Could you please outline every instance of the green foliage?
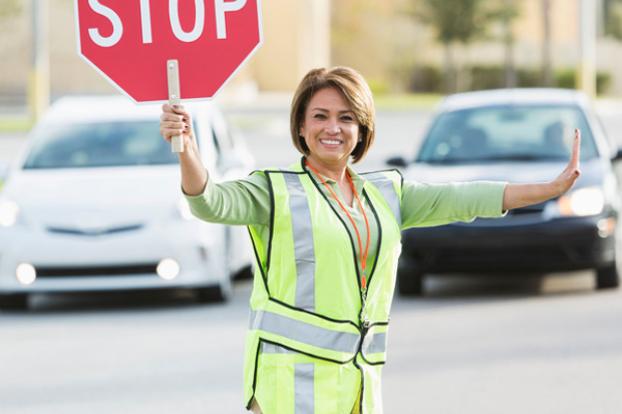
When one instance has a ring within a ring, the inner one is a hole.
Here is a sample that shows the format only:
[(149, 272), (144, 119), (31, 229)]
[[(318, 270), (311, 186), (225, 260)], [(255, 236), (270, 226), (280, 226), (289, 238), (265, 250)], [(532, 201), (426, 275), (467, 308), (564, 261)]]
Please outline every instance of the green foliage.
[(369, 78), (368, 77), (367, 82), (371, 90), (374, 95), (378, 95), (387, 94), (390, 90), (390, 88), (386, 80), (375, 78)]
[(22, 1), (18, 0), (0, 0), (0, 19), (10, 17), (16, 15), (20, 13), (22, 9)]
[(622, 0), (604, 0), (603, 7), (604, 5), (604, 15), (605, 25), (604, 29), (605, 35), (613, 37), (617, 39), (622, 40)]
[[(474, 66), (467, 69), (470, 73), (471, 84), (469, 90), (475, 90), (495, 89), (504, 87), (504, 67), (492, 65), (490, 66)], [(417, 68), (413, 73), (412, 80), (409, 90), (416, 92), (434, 92), (438, 93), (442, 91), (442, 78), (441, 69), (435, 66), (423, 66)], [(523, 68), (517, 70), (517, 87), (538, 87), (542, 86), (541, 79), (541, 70), (537, 68)], [(576, 86), (576, 71), (573, 69), (563, 69), (555, 72), (554, 79), (556, 87), (574, 89)], [(603, 72), (597, 72), (597, 93), (600, 94), (606, 93), (611, 83), (611, 74)]]
[(443, 79), (441, 71), (438, 67), (432, 66), (420, 66), (413, 71), (410, 86), (410, 91), (423, 92), (434, 92), (438, 93), (441, 92)]
[[(556, 83), (558, 87), (574, 89), (576, 86), (576, 71), (573, 69), (564, 69), (556, 72), (555, 75)], [(610, 86), (611, 82), (611, 76), (609, 73), (601, 72), (597, 72), (596, 79), (596, 88), (597, 94), (601, 94), (606, 93)]]
[(518, 10), (514, 1), (508, 2), (484, 0), (421, 0), (421, 7), (417, 10), (416, 15), (421, 21), (434, 27), (438, 40), (446, 45), (455, 42), (467, 44), (479, 37), (484, 37), (491, 22), (500, 20), (509, 21), (518, 15)]

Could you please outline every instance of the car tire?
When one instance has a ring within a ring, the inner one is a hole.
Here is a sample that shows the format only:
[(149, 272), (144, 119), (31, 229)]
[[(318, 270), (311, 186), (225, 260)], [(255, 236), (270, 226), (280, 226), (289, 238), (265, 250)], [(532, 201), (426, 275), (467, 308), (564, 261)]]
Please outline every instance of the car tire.
[(211, 287), (196, 288), (195, 291), (197, 302), (202, 303), (219, 303), (226, 302), (229, 296), (224, 291), (221, 286), (209, 286)]
[(233, 280), (251, 280), (253, 277), (253, 270), (251, 265), (249, 265), (244, 267), (238, 271), (233, 275)]
[(420, 296), (424, 294), (424, 274), (415, 261), (411, 259), (402, 259), (399, 263), (397, 274), (397, 286), (399, 294), (405, 296)]
[(29, 298), (28, 294), (0, 294), (0, 310), (27, 310), (29, 306)]
[(598, 290), (607, 289), (617, 288), (619, 285), (619, 279), (618, 266), (614, 263), (606, 267), (600, 268), (596, 270), (596, 287)]
[(215, 286), (203, 287), (195, 289), (197, 301), (200, 303), (223, 303), (228, 301), (232, 297), (233, 291), (232, 281), (230, 276), (226, 276), (228, 277), (219, 284), (220, 285)]

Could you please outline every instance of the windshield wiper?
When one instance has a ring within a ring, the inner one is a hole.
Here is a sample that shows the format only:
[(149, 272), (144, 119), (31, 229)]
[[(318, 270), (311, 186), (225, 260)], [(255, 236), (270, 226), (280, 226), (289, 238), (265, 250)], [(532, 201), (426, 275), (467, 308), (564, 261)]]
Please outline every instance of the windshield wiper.
[(497, 155), (486, 157), (478, 158), (477, 161), (553, 161), (558, 160), (560, 161), (568, 159), (564, 156), (541, 154), (528, 154), (513, 154)]
[(538, 162), (553, 161), (562, 161), (566, 160), (566, 157), (538, 154), (509, 154), (505, 155), (499, 155), (483, 157), (461, 158), (431, 159), (417, 161), (430, 164), (466, 164), (484, 162), (509, 161), (534, 161)]

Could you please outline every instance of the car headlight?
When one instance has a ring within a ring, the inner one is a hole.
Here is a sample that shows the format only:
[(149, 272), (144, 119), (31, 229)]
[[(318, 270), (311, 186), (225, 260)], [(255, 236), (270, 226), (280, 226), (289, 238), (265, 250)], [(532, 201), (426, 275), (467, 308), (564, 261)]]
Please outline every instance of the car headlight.
[(194, 216), (191, 211), (189, 206), (188, 203), (185, 198), (181, 198), (178, 202), (177, 206), (177, 210), (179, 214), (180, 217), (185, 220), (193, 220)]
[(578, 189), (562, 196), (557, 200), (560, 216), (587, 216), (600, 214), (603, 210), (605, 205), (605, 198), (603, 190), (599, 187), (588, 187)]
[(12, 227), (17, 221), (19, 213), (19, 206), (14, 202), (7, 200), (2, 200), (0, 203), (0, 227)]

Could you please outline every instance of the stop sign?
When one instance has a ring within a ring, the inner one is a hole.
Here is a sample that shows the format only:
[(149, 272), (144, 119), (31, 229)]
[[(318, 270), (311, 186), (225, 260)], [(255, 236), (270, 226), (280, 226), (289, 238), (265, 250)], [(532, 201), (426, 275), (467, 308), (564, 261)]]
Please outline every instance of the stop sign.
[(166, 60), (176, 59), (179, 65), (180, 93), (182, 99), (211, 98), (261, 44), (260, 0), (75, 0), (78, 46), (79, 54), (99, 71), (111, 82), (137, 102), (168, 101)]

